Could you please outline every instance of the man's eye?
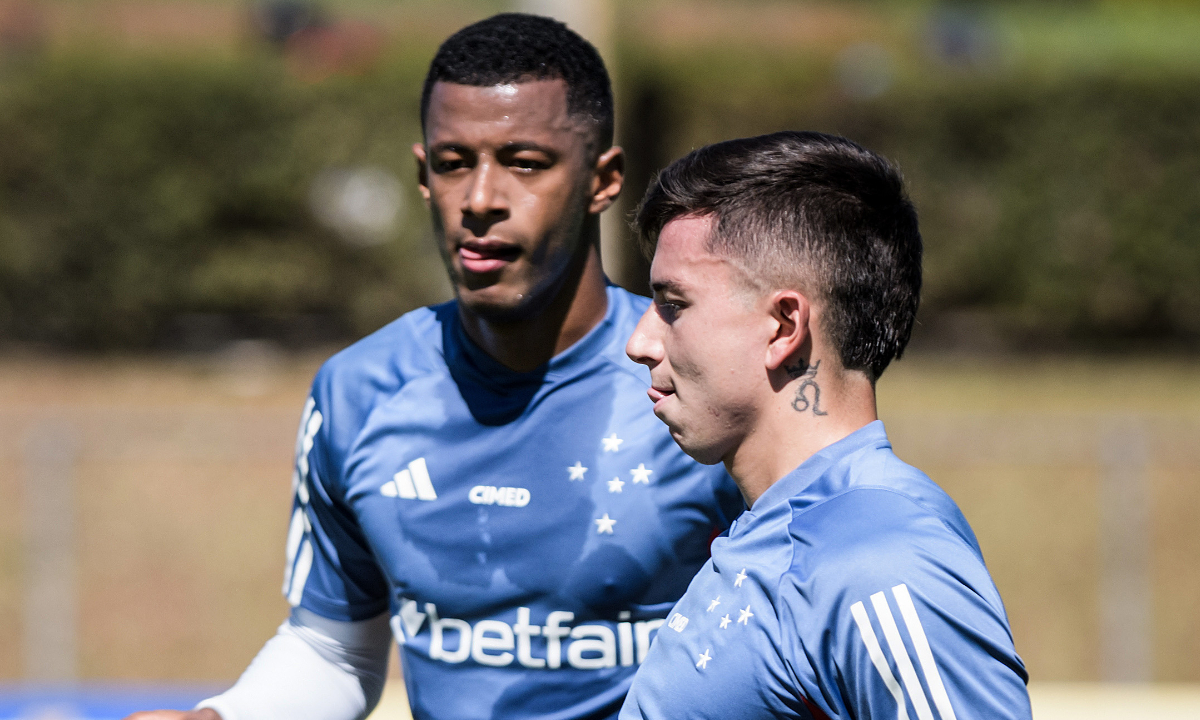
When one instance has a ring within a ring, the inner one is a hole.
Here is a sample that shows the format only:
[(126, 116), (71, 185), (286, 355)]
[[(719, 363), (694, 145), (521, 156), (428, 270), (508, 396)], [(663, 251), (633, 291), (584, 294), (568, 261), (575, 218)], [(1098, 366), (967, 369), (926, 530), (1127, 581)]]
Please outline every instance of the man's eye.
[(549, 166), (545, 161), (538, 159), (521, 157), (517, 157), (511, 161), (511, 165), (516, 168), (523, 170), (540, 170), (545, 169)]
[(433, 163), (433, 168), (435, 172), (440, 173), (450, 172), (465, 167), (466, 163), (464, 159), (460, 158), (438, 158)]
[(673, 323), (682, 307), (676, 303), (666, 302), (656, 303), (658, 313), (663, 320), (668, 324)]

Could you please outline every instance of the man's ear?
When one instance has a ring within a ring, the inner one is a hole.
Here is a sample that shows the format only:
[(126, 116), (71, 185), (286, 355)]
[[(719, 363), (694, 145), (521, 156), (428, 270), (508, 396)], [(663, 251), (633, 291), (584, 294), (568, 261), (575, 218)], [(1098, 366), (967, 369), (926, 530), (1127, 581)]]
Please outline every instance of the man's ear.
[(770, 311), (776, 324), (774, 335), (768, 343), (766, 355), (766, 368), (772, 372), (784, 367), (787, 362), (795, 358), (809, 343), (812, 333), (810, 325), (811, 313), (810, 303), (804, 295), (794, 290), (782, 290), (775, 293), (770, 299)]
[(613, 146), (599, 156), (596, 162), (592, 178), (591, 201), (588, 213), (597, 214), (611, 206), (619, 195), (623, 186), (625, 167), (625, 158), (623, 149), (617, 146)]
[(425, 146), (421, 143), (413, 143), (412, 150), (417, 162), (419, 187), (426, 205), (429, 206), (431, 198), (428, 186), (428, 173), (427, 154)]

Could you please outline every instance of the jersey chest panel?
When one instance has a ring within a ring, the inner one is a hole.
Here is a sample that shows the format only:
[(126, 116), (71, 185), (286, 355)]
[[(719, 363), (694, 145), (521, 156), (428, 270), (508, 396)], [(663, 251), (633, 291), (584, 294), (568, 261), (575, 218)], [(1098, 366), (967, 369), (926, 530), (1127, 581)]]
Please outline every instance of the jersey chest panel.
[(713, 560), (702, 568), (659, 632), (652, 658), (655, 668), (669, 666), (673, 672), (638, 679), (660, 685), (655, 694), (661, 699), (678, 698), (677, 707), (702, 708), (702, 717), (749, 717), (810, 718), (809, 712), (789, 688), (793, 685), (780, 652), (782, 631), (772, 595), (781, 567), (786, 567), (790, 548), (776, 538), (763, 537), (751, 547), (744, 546), (733, 552), (728, 551), (729, 538), (722, 537), (713, 542)]
[(534, 398), (520, 420), (495, 427), (476, 422), (448, 376), (416, 380), (371, 415), (347, 461), (347, 497), (392, 589), (394, 607), (410, 600), (435, 603), (440, 613), (468, 619), (488, 617), (518, 606), (575, 612), (578, 617), (614, 617), (639, 602), (657, 573), (672, 563), (672, 533), (695, 531), (695, 512), (685, 505), (660, 507), (655, 501), (656, 483), (670, 481), (678, 461), (661, 441), (663, 433), (651, 415), (624, 411), (619, 382), (565, 384)]

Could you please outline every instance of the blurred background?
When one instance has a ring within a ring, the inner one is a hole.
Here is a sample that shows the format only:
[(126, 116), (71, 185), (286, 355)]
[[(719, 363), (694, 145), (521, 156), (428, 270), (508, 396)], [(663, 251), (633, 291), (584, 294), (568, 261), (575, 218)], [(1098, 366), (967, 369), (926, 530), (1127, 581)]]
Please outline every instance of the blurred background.
[[(313, 372), (328, 354), (415, 307), (449, 297), (408, 148), (419, 139), (419, 86), (437, 43), (466, 23), (512, 8), (558, 15), (599, 46), (615, 79), (619, 139), (631, 158), (623, 205), (606, 216), (605, 264), (614, 280), (644, 293), (647, 267), (629, 244), (626, 218), (654, 172), (694, 147), (717, 140), (789, 128), (842, 133), (899, 163), (920, 213), (927, 252), (924, 299), (910, 353), (880, 380), (880, 408), (898, 453), (943, 484), (971, 520), (1005, 601), (1042, 717), (1109, 717), (1126, 702), (1159, 717), (1200, 717), (1200, 144), (1200, 3), (1183, 0), (697, 0), (267, 0), (0, 0), (0, 718), (118, 717), (133, 707), (191, 703), (234, 680), (288, 611), (280, 593), (295, 425)], [(378, 715), (401, 716), (402, 690), (392, 687)]]

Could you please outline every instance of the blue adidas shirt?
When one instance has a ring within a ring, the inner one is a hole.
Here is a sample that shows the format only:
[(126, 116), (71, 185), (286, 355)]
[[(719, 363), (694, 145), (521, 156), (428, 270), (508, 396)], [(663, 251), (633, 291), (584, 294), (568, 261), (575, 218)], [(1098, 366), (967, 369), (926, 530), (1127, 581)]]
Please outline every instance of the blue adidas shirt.
[(409, 697), (415, 718), (614, 717), (658, 626), (708, 556), (709, 539), (744, 507), (724, 469), (699, 466), (683, 454), (651, 411), (648, 371), (625, 357), (624, 345), (649, 301), (609, 286), (607, 316), (589, 334), (534, 373), (516, 373), (504, 367), (465, 338), (454, 302), (410, 313), (330, 359), (316, 376), (297, 438), (294, 506), (284, 591), (290, 603), (335, 620), (357, 621), (389, 611), (400, 648)]
[(770, 488), (712, 545), (712, 558), (693, 581), (660, 633), (628, 696), (620, 718), (873, 718), (929, 720), (1030, 718), (1026, 671), (1015, 650), (1001, 599), (987, 571), (974, 534), (954, 502), (926, 476), (894, 456), (881, 422), (876, 421), (816, 454)]

